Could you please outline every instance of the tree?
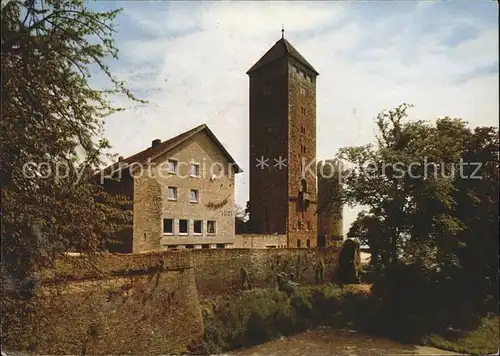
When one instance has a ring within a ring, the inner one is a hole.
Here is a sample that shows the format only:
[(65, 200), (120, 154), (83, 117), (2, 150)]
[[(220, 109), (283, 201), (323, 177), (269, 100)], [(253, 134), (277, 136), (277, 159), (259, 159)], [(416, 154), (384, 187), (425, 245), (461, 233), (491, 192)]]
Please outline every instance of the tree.
[[(94, 12), (87, 9), (83, 0), (27, 0), (2, 3), (1, 73), (2, 99), (0, 152), (2, 189), (2, 268), (13, 280), (22, 281), (36, 279), (36, 272), (50, 263), (68, 249), (90, 252), (100, 250), (104, 241), (111, 238), (115, 232), (130, 223), (130, 212), (123, 209), (126, 200), (108, 195), (91, 178), (110, 144), (102, 135), (104, 118), (120, 109), (110, 105), (110, 95), (119, 93), (136, 100), (120, 81), (113, 76), (104, 60), (108, 58), (117, 58), (117, 51), (113, 41), (114, 26), (113, 22), (119, 11)], [(109, 81), (110, 87), (97, 89), (90, 85), (91, 74), (103, 75)]]
[(388, 273), (389, 282), (393, 283), (393, 294), (398, 296), (403, 286), (400, 278), (410, 278), (414, 286), (420, 282), (430, 290), (421, 293), (434, 296), (433, 302), (445, 311), (452, 306), (458, 308), (466, 305), (478, 307), (487, 299), (498, 297), (496, 253), (498, 249), (498, 128), (490, 127), (469, 128), (465, 121), (448, 117), (437, 119), (435, 123), (407, 120), (407, 111), (411, 106), (403, 104), (397, 108), (380, 113), (377, 117), (378, 134), (376, 144), (341, 149), (338, 157), (350, 166), (343, 176), (342, 200), (346, 203), (368, 206), (368, 213), (360, 214), (351, 228), (350, 234), (359, 236), (373, 246), (380, 257), (376, 262)]
[[(367, 244), (370, 248), (370, 252), (371, 256), (369, 264), (376, 268), (380, 267), (381, 251), (385, 251), (386, 249), (379, 247), (382, 246), (387, 246), (388, 241), (383, 239), (388, 235), (384, 234), (382, 220), (374, 214), (361, 211), (354, 222), (353, 222), (347, 235), (350, 238), (358, 238), (362, 244)], [(387, 260), (387, 255), (384, 255), (385, 259)]]
[[(248, 209), (244, 209), (240, 206), (237, 204), (235, 204), (235, 232), (238, 234), (243, 234), (248, 232)], [(248, 206), (248, 201), (247, 203), (247, 208)]]

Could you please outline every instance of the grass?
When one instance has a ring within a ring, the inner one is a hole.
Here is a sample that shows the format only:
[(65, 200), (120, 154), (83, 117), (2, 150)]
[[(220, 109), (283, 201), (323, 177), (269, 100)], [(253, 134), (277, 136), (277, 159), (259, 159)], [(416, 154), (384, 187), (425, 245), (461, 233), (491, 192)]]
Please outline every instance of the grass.
[(434, 334), (424, 337), (422, 341), (423, 344), (451, 351), (473, 355), (485, 355), (498, 354), (499, 350), (499, 341), (500, 337), (499, 332), (499, 326), (500, 318), (493, 316), (489, 317), (483, 318), (481, 324), (476, 330), (468, 331), (455, 331), (445, 335), (440, 335)]

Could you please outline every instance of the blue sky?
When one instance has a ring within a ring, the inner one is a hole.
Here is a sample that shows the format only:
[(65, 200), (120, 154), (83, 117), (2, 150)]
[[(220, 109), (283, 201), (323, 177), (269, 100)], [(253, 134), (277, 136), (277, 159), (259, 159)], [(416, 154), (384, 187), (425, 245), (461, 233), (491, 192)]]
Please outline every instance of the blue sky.
[[(118, 19), (117, 44), (120, 50), (120, 60), (110, 62), (110, 67), (139, 97), (149, 100), (148, 105), (137, 105), (115, 97), (116, 104), (128, 106), (128, 110), (110, 117), (106, 124), (106, 134), (113, 144), (115, 153), (127, 156), (147, 147), (154, 138), (166, 139), (201, 123), (207, 123), (246, 172), (237, 177), (236, 199), (243, 206), (248, 197), (248, 81), (245, 71), (281, 37), (281, 24), (285, 25), (285, 36), (320, 73), (317, 83), (317, 154), (319, 159), (332, 157), (340, 147), (364, 144), (372, 140), (375, 130), (373, 119), (379, 111), (407, 102), (416, 105), (411, 112), (412, 118), (433, 120), (437, 117), (450, 116), (465, 118), (472, 125), (498, 125), (498, 6), (496, 1), (429, 1), (301, 2), (252, 2), (248, 1), (230, 2), (141, 2), (99, 2), (89, 2), (89, 7), (98, 10), (124, 8)], [(344, 230), (348, 228), (357, 211), (346, 208)]]

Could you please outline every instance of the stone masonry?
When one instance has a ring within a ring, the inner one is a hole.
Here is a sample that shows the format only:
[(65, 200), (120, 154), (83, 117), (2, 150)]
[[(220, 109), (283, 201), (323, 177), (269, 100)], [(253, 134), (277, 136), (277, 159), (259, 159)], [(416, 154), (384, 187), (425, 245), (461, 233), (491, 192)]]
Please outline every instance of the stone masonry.
[[(250, 211), (252, 234), (285, 234), (287, 238), (287, 247), (317, 247), (316, 188), (316, 80), (317, 72), (297, 51), (286, 39), (282, 38), (247, 72), (250, 80)], [(280, 166), (277, 160), (285, 160), (286, 166)], [(267, 166), (259, 163), (262, 158), (267, 160)]]

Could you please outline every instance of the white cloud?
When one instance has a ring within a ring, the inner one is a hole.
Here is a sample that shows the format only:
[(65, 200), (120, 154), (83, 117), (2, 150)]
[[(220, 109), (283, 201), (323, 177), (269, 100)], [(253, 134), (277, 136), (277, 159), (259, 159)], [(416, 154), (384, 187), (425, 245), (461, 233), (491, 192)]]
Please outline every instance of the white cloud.
[[(148, 146), (153, 138), (165, 139), (204, 122), (210, 126), (245, 171), (237, 180), (237, 201), (243, 206), (248, 196), (248, 78), (245, 73), (280, 37), (281, 24), (285, 25), (285, 36), (320, 72), (317, 87), (317, 146), (318, 158), (332, 157), (343, 146), (364, 144), (372, 140), (375, 128), (372, 120), (379, 111), (407, 102), (415, 104), (412, 115), (425, 119), (448, 115), (466, 118), (473, 125), (497, 125), (498, 111), (498, 74), (473, 75), (475, 71), (498, 60), (498, 29), (477, 25), (478, 35), (453, 47), (442, 42), (455, 23), (446, 22), (429, 32), (419, 13), (427, 11), (422, 3), (409, 8), (408, 12), (373, 19), (356, 16), (357, 3), (322, 2), (214, 2), (186, 3), (169, 3), (167, 7), (152, 3), (142, 5), (141, 10), (127, 11), (126, 2), (124, 15), (138, 27), (125, 30), (133, 37), (120, 45), (121, 57), (128, 66), (119, 70), (132, 88), (139, 89), (151, 103), (116, 115), (107, 123), (107, 135), (120, 155), (129, 155)], [(344, 228), (346, 232), (356, 214), (356, 210), (346, 209)], [(457, 17), (456, 23), (477, 23), (471, 18)]]

